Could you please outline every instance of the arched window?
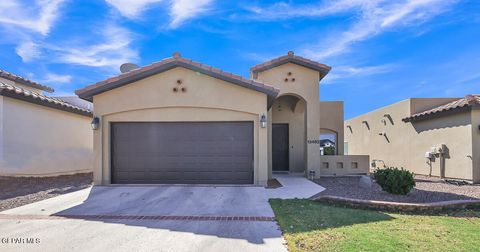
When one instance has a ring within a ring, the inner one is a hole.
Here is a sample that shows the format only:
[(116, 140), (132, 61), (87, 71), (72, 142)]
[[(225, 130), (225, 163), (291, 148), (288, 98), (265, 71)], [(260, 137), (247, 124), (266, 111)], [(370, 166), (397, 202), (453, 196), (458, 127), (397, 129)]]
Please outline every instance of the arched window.
[(337, 132), (327, 129), (321, 129), (320, 132), (320, 154), (323, 155), (337, 155), (338, 151), (337, 150), (338, 143), (337, 145)]

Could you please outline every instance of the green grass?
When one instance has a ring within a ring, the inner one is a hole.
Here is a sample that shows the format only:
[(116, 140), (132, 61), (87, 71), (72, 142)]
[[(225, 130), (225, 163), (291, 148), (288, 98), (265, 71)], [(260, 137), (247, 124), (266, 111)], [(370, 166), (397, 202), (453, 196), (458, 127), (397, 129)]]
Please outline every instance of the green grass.
[(454, 213), (436, 216), (396, 214), (332, 206), (308, 200), (279, 200), (275, 199), (270, 202), (291, 252), (296, 251), (480, 251), (480, 210), (466, 210)]

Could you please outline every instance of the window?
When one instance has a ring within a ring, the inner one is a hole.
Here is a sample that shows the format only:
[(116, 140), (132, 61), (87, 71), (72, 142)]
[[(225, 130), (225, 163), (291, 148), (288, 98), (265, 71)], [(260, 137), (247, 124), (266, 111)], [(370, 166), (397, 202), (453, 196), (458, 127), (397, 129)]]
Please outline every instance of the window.
[(320, 140), (320, 154), (323, 155), (336, 155), (337, 153), (337, 133), (331, 130), (323, 129), (321, 129)]

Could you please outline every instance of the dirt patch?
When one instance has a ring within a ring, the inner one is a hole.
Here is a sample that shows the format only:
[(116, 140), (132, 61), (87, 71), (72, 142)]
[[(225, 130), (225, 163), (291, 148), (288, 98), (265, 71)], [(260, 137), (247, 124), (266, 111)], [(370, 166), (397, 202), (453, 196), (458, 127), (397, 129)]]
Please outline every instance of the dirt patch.
[(6, 210), (39, 201), (57, 196), (63, 194), (75, 191), (89, 187), (92, 183), (92, 173), (82, 173), (84, 174), (67, 175), (52, 177), (8, 177), (0, 176), (0, 211)]
[(359, 187), (359, 181), (360, 177), (323, 177), (314, 181), (327, 189), (318, 195), (326, 195), (366, 200), (389, 201), (393, 202), (416, 203), (427, 203), (454, 200), (463, 200), (480, 199), (480, 185), (456, 185), (450, 184), (438, 179), (421, 176), (416, 176), (416, 185), (408, 195), (396, 195), (390, 194), (382, 190), (380, 186), (374, 182), (370, 188)]
[(267, 181), (267, 185), (266, 188), (269, 189), (273, 189), (277, 188), (282, 187), (282, 184), (276, 179), (271, 179)]

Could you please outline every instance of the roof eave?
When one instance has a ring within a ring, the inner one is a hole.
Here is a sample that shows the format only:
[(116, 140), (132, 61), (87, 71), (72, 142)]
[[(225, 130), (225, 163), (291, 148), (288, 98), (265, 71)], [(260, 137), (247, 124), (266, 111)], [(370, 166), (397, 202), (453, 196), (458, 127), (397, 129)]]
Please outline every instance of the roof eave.
[(290, 63), (302, 66), (316, 71), (319, 72), (320, 78), (320, 80), (324, 78), (330, 71), (331, 67), (326, 65), (322, 66), (320, 66), (294, 58), (289, 57), (272, 63), (264, 66), (258, 65), (251, 68), (251, 71), (252, 75), (257, 74), (260, 72), (262, 72), (285, 64)]
[(84, 116), (91, 117), (93, 116), (92, 112), (90, 111), (81, 110), (66, 106), (60, 105), (40, 99), (36, 99), (30, 96), (26, 96), (22, 94), (18, 94), (18, 93), (5, 90), (0, 90), (0, 95), (11, 98), (39, 105), (56, 109), (68, 112), (73, 113)]
[(211, 71), (185, 62), (179, 61), (171, 61), (154, 68), (129, 76), (120, 79), (112, 82), (107, 85), (101, 85), (93, 88), (87, 87), (83, 89), (76, 90), (75, 93), (81, 98), (88, 101), (93, 102), (93, 96), (131, 83), (177, 67), (183, 67), (191, 70), (197, 72), (199, 72), (208, 76), (223, 80), (243, 87), (255, 90), (259, 92), (265, 93), (268, 97), (272, 97), (274, 98), (278, 95), (279, 91), (278, 89), (271, 87), (265, 87), (257, 86), (253, 84), (240, 80), (236, 78), (226, 76), (222, 74)]
[(428, 113), (420, 115), (416, 115), (408, 117), (402, 119), (402, 121), (406, 123), (411, 122), (416, 122), (421, 121), (428, 120), (441, 117), (446, 116), (453, 114), (469, 111), (473, 108), (475, 107), (476, 108), (478, 106), (465, 105), (464, 106), (450, 109), (448, 110), (440, 111), (432, 113)]

